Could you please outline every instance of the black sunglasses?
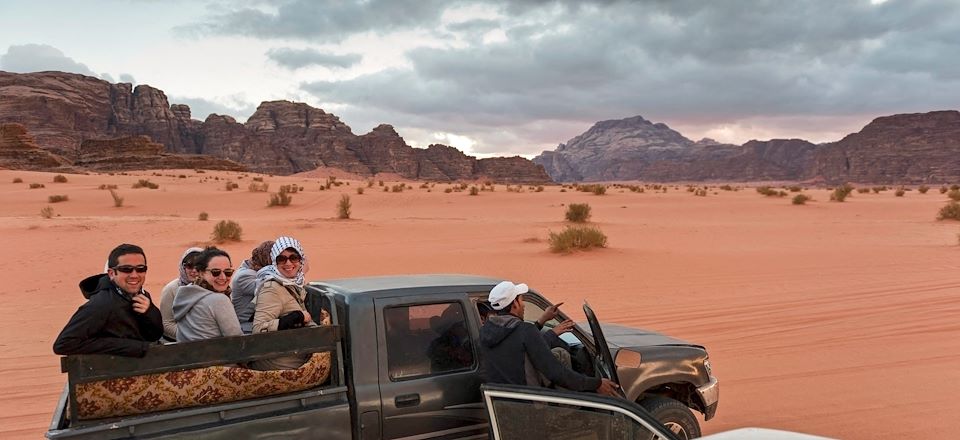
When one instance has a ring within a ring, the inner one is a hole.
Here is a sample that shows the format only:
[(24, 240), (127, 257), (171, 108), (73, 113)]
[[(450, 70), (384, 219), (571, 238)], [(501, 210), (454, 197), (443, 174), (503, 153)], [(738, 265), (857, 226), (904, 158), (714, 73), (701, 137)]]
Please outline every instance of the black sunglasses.
[(207, 271), (214, 277), (218, 277), (222, 274), (221, 273), (225, 275), (226, 277), (230, 277), (235, 273), (234, 269), (223, 269), (225, 270), (217, 269), (208, 269)]
[(116, 271), (127, 274), (131, 273), (135, 271), (138, 273), (147, 273), (147, 265), (139, 265), (135, 266), (127, 265), (123, 265), (121, 266), (116, 266), (112, 269)]
[(276, 258), (276, 264), (283, 264), (289, 260), (292, 263), (297, 263), (303, 259), (300, 255), (294, 254), (289, 256), (279, 255)]

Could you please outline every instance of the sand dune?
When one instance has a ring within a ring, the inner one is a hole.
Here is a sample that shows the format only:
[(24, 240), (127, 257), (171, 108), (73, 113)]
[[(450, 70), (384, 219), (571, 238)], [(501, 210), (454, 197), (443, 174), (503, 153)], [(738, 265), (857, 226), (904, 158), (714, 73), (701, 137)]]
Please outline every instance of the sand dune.
[[(150, 268), (146, 287), (155, 293), (176, 274), (176, 260), (186, 247), (207, 241), (216, 220), (233, 219), (244, 227), (244, 242), (225, 244), (237, 264), (258, 242), (286, 233), (302, 240), (312, 261), (310, 279), (405, 273), (477, 273), (526, 282), (576, 315), (580, 301), (588, 299), (602, 320), (657, 330), (707, 346), (722, 389), (718, 417), (703, 425), (705, 434), (745, 426), (778, 428), (848, 439), (951, 438), (960, 428), (954, 396), (960, 392), (960, 280), (955, 273), (958, 223), (933, 220), (946, 198), (935, 190), (927, 194), (854, 194), (846, 203), (831, 203), (826, 190), (806, 191), (815, 198), (805, 206), (792, 206), (787, 198), (766, 198), (749, 189), (737, 192), (711, 190), (707, 197), (695, 197), (682, 189), (640, 194), (610, 189), (605, 197), (547, 187), (544, 192), (484, 192), (477, 196), (444, 192), (445, 184), (391, 193), (376, 185), (356, 195), (360, 181), (319, 192), (320, 177), (264, 177), (274, 190), (287, 182), (305, 186), (288, 208), (267, 208), (267, 194), (246, 191), (252, 175), (240, 180), (240, 174), (166, 170), (156, 177), (145, 171), (128, 175), (67, 175), (69, 183), (52, 183), (53, 174), (0, 170), (2, 259), (9, 276), (0, 291), (0, 438), (38, 438), (46, 428), (65, 380), (50, 344), (83, 298), (75, 286), (82, 277), (99, 271), (110, 248), (123, 241), (144, 246)], [(593, 222), (608, 235), (610, 248), (568, 256), (547, 252), (546, 234), (562, 229), (565, 204), (588, 202), (593, 208)], [(335, 204), (343, 193), (353, 200), (353, 220), (335, 220)], [(39, 212), (51, 194), (68, 194), (68, 202), (52, 204), (56, 217), (41, 219)], [(108, 192), (96, 187), (117, 183), (125, 205), (116, 209)], [(129, 188), (140, 177), (161, 184), (158, 190)], [(224, 191), (226, 178), (240, 183), (240, 190)], [(44, 189), (27, 189), (30, 182), (45, 183)], [(199, 212), (210, 213), (207, 223), (196, 220)]]

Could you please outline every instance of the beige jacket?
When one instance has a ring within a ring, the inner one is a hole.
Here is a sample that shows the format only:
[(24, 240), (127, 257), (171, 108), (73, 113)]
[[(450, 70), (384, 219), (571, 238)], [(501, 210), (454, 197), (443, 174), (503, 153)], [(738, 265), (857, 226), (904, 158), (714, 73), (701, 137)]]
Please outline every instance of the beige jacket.
[(176, 341), (177, 337), (177, 323), (173, 316), (173, 304), (177, 291), (180, 287), (180, 279), (176, 278), (163, 287), (161, 294), (161, 299), (159, 307), (161, 313), (164, 330), (164, 336), (172, 341)]
[[(307, 294), (303, 287), (295, 285), (284, 285), (275, 280), (268, 280), (262, 284), (257, 294), (253, 325), (253, 333), (277, 331), (280, 317), (294, 311), (299, 311), (307, 313), (304, 303)], [(294, 369), (298, 368), (310, 358), (309, 354), (258, 360), (250, 363), (251, 368), (261, 370)], [(311, 321), (306, 326), (316, 326), (317, 324)]]

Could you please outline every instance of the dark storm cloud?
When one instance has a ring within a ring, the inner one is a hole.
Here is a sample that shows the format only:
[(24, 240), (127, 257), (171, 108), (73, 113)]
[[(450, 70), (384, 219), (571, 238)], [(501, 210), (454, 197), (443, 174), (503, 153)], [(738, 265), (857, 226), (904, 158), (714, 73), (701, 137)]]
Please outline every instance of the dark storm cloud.
[(189, 29), (218, 34), (251, 36), (263, 38), (298, 38), (319, 41), (340, 41), (354, 34), (372, 31), (382, 33), (428, 26), (437, 23), (448, 2), (441, 0), (394, 0), (342, 1), (288, 0), (290, 1), (256, 2), (266, 4), (268, 8), (248, 7), (218, 12), (209, 17), (205, 21), (188, 26)]
[(331, 68), (348, 68), (358, 63), (362, 60), (362, 56), (355, 54), (345, 54), (341, 55), (325, 53), (312, 49), (275, 48), (268, 50), (266, 56), (281, 66), (291, 69), (297, 69), (312, 66), (321, 66)]
[(0, 70), (18, 73), (24, 73), (46, 71), (60, 71), (81, 74), (96, 77), (101, 77), (87, 66), (74, 60), (55, 47), (42, 44), (26, 44), (22, 45), (11, 45), (5, 54), (0, 57)]
[[(492, 139), (505, 130), (531, 145), (546, 142), (543, 127), (576, 126), (575, 135), (596, 121), (640, 114), (652, 120), (688, 126), (733, 123), (751, 118), (879, 115), (953, 108), (960, 99), (960, 9), (959, 2), (892, 0), (875, 5), (868, 1), (642, 1), (533, 1), (480, 1), (500, 11), (500, 17), (440, 24), (444, 11), (468, 2), (382, 2), (338, 3), (287, 1), (269, 11), (250, 8), (222, 13), (203, 25), (217, 32), (321, 42), (344, 39), (355, 33), (425, 29), (459, 44), (408, 50), (409, 68), (385, 70), (341, 81), (312, 81), (301, 86), (321, 102), (342, 104), (344, 114), (394, 115), (383, 122), (404, 123), (424, 130), (451, 131)], [(500, 29), (507, 40), (484, 45), (484, 34)]]

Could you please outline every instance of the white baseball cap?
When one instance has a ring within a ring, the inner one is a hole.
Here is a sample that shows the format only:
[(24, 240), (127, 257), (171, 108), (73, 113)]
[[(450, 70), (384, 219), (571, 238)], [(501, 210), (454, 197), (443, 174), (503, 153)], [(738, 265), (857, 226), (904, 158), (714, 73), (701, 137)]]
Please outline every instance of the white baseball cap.
[(523, 294), (528, 292), (528, 286), (525, 284), (515, 284), (509, 281), (502, 281), (491, 290), (488, 299), (490, 304), (494, 310), (502, 310), (510, 306), (510, 305), (518, 295)]

